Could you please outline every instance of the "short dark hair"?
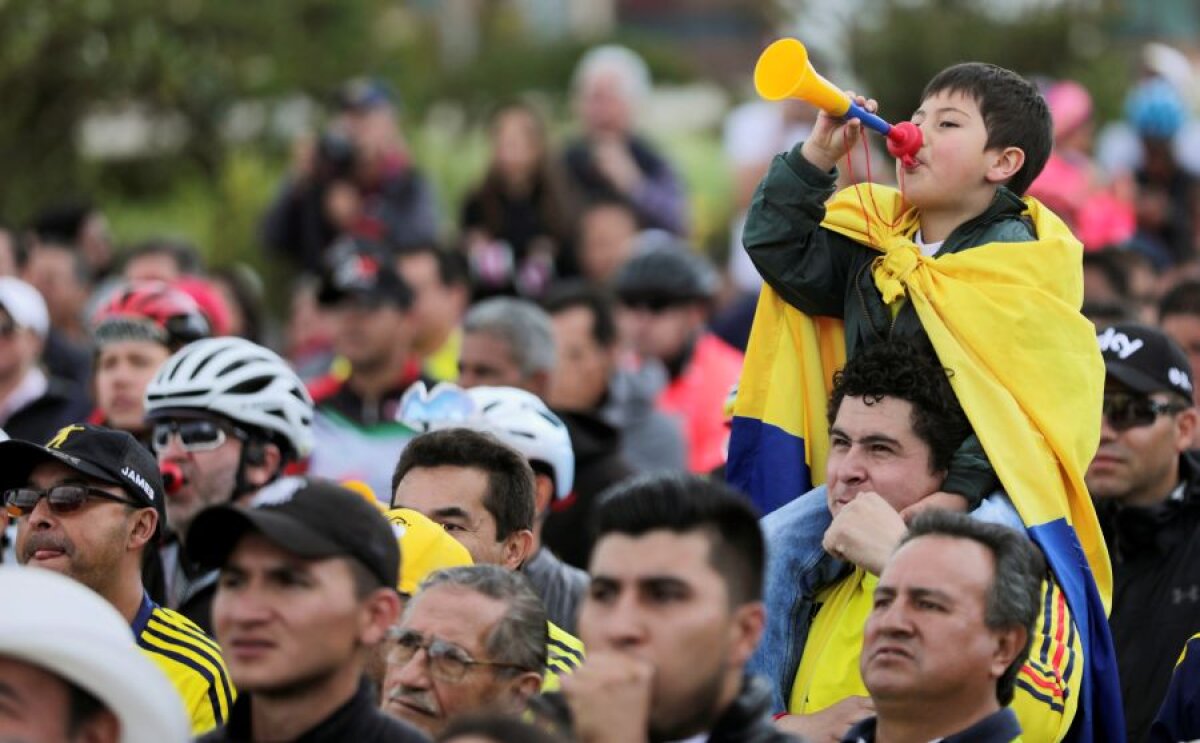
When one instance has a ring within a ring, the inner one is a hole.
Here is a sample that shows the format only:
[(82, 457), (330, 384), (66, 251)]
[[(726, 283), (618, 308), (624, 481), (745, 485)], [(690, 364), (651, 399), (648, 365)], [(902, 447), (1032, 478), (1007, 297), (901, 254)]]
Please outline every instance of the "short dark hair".
[(433, 243), (419, 243), (419, 244), (398, 248), (396, 252), (396, 259), (424, 255), (432, 256), (436, 264), (439, 281), (445, 286), (469, 286), (470, 281), (469, 268), (466, 256), (462, 252), (443, 249)]
[(893, 339), (867, 347), (848, 361), (843, 369), (834, 375), (834, 384), (828, 409), (828, 422), (832, 427), (845, 397), (862, 397), (865, 404), (872, 405), (887, 397), (908, 401), (912, 407), (912, 425), (915, 434), (931, 448), (930, 473), (947, 470), (953, 454), (973, 430), (950, 384), (951, 370), (942, 367), (926, 336), (921, 337)]
[(414, 438), (406, 445), (396, 466), (391, 482), (393, 497), (397, 487), (406, 474), (414, 468), (431, 468), (444, 466), (467, 467), (482, 470), (488, 476), (488, 487), (482, 503), (496, 521), (497, 539), (502, 540), (518, 530), (529, 530), (533, 528), (535, 512), (534, 473), (525, 457), (490, 434), (464, 428), (452, 428), (425, 433)]
[(938, 73), (926, 86), (921, 97), (922, 101), (939, 92), (957, 92), (973, 98), (978, 105), (988, 134), (986, 148), (1018, 147), (1025, 153), (1025, 162), (1007, 183), (1007, 188), (1022, 196), (1046, 164), (1053, 144), (1052, 121), (1047, 104), (1035, 85), (1014, 72), (992, 64), (969, 62), (951, 66)]
[(1158, 318), (1160, 322), (1169, 316), (1186, 315), (1200, 317), (1200, 281), (1194, 280), (1188, 280), (1180, 283), (1167, 292), (1160, 302), (1158, 310)]
[(660, 530), (682, 533), (702, 531), (710, 541), (709, 563), (723, 577), (732, 607), (761, 600), (765, 555), (764, 539), (755, 512), (740, 494), (725, 484), (695, 475), (675, 473), (660, 473), (639, 476), (617, 484), (601, 495), (592, 513), (593, 553), (601, 538), (610, 534), (620, 534), (636, 537)]
[(994, 563), (993, 577), (986, 597), (984, 621), (988, 629), (1001, 630), (1019, 626), (1027, 630), (1026, 644), (997, 681), (997, 698), (1001, 706), (1007, 706), (1013, 699), (1017, 674), (1028, 655), (1032, 642), (1034, 629), (1042, 604), (1042, 585), (1047, 576), (1047, 565), (1038, 547), (1024, 534), (1006, 526), (979, 521), (964, 514), (940, 510), (930, 510), (917, 515), (901, 542), (901, 546), (922, 537), (939, 536), (973, 541), (985, 547), (992, 555)]
[(600, 346), (609, 347), (617, 342), (617, 329), (615, 317), (615, 301), (611, 294), (601, 288), (580, 280), (571, 280), (552, 287), (544, 298), (542, 304), (547, 313), (553, 316), (572, 309), (581, 308), (590, 311), (592, 318), (592, 337)]

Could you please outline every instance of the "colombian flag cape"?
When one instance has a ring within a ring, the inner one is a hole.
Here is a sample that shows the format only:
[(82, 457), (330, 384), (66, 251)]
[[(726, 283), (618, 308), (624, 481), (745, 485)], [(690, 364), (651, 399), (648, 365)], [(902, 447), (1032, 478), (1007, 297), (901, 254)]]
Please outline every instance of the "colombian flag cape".
[[(880, 251), (872, 266), (875, 282), (887, 304), (906, 298), (912, 303), (944, 366), (953, 370), (950, 381), (993, 467), (1034, 540), (1044, 552), (1077, 623), (1087, 666), (1070, 741), (1119, 740), (1124, 733), (1115, 658), (1106, 618), (1112, 590), (1111, 569), (1106, 547), (1083, 477), (1098, 444), (1105, 369), (1092, 326), (1078, 311), (1082, 301), (1081, 246), (1060, 219), (1033, 199), (1024, 200), (1038, 240), (1020, 243), (991, 243), (934, 259), (923, 256), (910, 238), (918, 228), (918, 216), (896, 190), (873, 184), (842, 190), (828, 202), (824, 227)], [(832, 373), (845, 363), (841, 320), (805, 316), (764, 286), (760, 297), (735, 406), (727, 472), (730, 482), (745, 490), (766, 513), (823, 481), (828, 442), (825, 414)], [(868, 221), (864, 204), (870, 204), (876, 218)]]

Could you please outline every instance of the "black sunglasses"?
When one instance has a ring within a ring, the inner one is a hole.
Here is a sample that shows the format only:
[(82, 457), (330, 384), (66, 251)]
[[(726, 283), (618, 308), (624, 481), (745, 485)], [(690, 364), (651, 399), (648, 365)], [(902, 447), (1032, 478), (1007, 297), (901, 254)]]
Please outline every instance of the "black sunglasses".
[(29, 488), (15, 488), (7, 490), (3, 495), (8, 514), (15, 518), (29, 515), (34, 509), (40, 499), (45, 498), (52, 512), (59, 515), (76, 511), (90, 498), (98, 498), (136, 507), (141, 505), (101, 489), (84, 485), (75, 485), (63, 484), (44, 490)]
[(1177, 413), (1187, 409), (1187, 406), (1180, 403), (1158, 401), (1147, 397), (1125, 394), (1104, 394), (1102, 412), (1111, 427), (1118, 431), (1152, 425), (1160, 415)]

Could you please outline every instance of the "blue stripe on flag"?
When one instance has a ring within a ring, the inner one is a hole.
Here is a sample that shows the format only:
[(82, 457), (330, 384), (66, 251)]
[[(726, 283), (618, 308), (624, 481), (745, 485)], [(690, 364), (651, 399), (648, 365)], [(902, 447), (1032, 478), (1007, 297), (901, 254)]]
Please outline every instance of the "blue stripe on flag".
[(806, 445), (803, 439), (758, 419), (746, 417), (733, 417), (725, 479), (733, 486), (749, 496), (754, 505), (763, 517), (812, 489), (812, 479), (805, 455)]
[(1080, 642), (1084, 655), (1084, 673), (1075, 720), (1065, 741), (1083, 743), (1097, 742), (1122, 743), (1125, 738), (1125, 728), (1115, 654), (1105, 612), (1088, 563), (1074, 530), (1063, 517), (1052, 521), (1028, 527), (1028, 534), (1043, 551), (1062, 591), (1079, 630)]

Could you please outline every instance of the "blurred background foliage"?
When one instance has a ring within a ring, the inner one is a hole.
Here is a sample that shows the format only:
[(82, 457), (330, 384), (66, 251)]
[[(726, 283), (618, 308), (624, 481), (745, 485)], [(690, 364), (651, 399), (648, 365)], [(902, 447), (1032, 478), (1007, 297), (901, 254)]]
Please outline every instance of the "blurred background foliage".
[[(908, 116), (929, 76), (945, 65), (967, 59), (991, 61), (1033, 75), (1074, 77), (1090, 87), (1101, 115), (1115, 115), (1131, 75), (1132, 40), (1117, 41), (1124, 4), (1114, 1), (848, 0), (840, 38), (807, 39), (805, 19), (823, 5), (816, 0), (737, 3), (709, 16), (720, 29), (685, 24), (689, 6), (722, 5), (714, 0), (615, 3), (618, 21), (604, 37), (545, 38), (531, 33), (512, 2), (475, 2), (472, 58), (457, 59), (447, 52), (445, 27), (438, 24), (439, 3), (360, 0), (5, 0), (0, 5), (0, 169), (0, 216), (20, 226), (45, 203), (80, 195), (90, 196), (107, 211), (118, 239), (127, 243), (155, 234), (182, 235), (196, 242), (215, 266), (241, 259), (269, 272), (277, 268), (262, 256), (255, 235), (256, 220), (286, 171), (296, 120), (316, 120), (285, 114), (319, 109), (341, 80), (367, 72), (387, 79), (400, 94), (411, 150), (436, 184), (449, 235), (463, 194), (481, 175), (487, 158), (486, 116), (499, 102), (533, 92), (551, 115), (557, 135), (565, 135), (569, 119), (567, 91), (574, 63), (586, 47), (606, 40), (626, 43), (645, 55), (660, 86), (702, 85), (719, 90), (729, 106), (745, 98), (754, 57), (771, 37), (791, 34), (844, 52), (834, 68), (851, 71), (893, 120)], [(721, 153), (719, 116), (707, 125), (651, 132), (682, 170), (690, 189), (696, 243), (709, 248), (726, 243), (732, 183)], [(132, 111), (156, 124), (151, 134), (167, 144), (103, 158), (84, 155), (83, 124), (98, 113), (119, 116)], [(714, 66), (704, 32), (738, 33), (743, 53)], [(235, 127), (238, 111), (250, 126)], [(624, 16), (656, 21), (626, 23)], [(686, 107), (674, 120), (688, 121)]]

